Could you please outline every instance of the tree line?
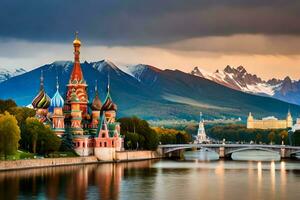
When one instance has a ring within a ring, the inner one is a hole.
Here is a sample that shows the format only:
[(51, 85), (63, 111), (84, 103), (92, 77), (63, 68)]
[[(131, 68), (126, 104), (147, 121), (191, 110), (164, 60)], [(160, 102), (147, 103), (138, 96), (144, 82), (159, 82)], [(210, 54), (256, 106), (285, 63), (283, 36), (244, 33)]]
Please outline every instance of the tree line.
[(224, 139), (227, 141), (238, 142), (243, 142), (247, 143), (251, 142), (251, 141), (256, 143), (275, 144), (280, 144), (284, 141), (284, 144), (289, 144), (288, 131), (287, 129), (269, 129), (265, 130), (259, 129), (247, 129), (246, 125), (234, 124), (230, 124), (226, 125), (220, 125), (211, 127), (206, 130), (208, 136), (212, 138), (220, 141)]

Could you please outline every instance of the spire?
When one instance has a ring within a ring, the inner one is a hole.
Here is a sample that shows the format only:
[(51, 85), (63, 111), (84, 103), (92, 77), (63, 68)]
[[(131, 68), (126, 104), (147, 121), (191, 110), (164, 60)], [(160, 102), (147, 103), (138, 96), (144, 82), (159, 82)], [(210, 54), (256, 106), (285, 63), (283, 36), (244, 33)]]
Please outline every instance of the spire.
[(40, 83), (40, 90), (44, 90), (44, 83), (43, 70), (41, 70)]
[(108, 77), (107, 90), (108, 95), (110, 91), (110, 76), (108, 72)]
[(95, 80), (95, 94), (98, 95), (97, 80)]
[(56, 76), (56, 86), (57, 92), (59, 89), (59, 87), (58, 76)]
[(203, 119), (202, 118), (202, 112), (200, 112), (200, 121), (201, 123)]
[(81, 43), (78, 37), (78, 32), (75, 33), (75, 38), (73, 42), (74, 50), (74, 64), (73, 69), (71, 75), (70, 82), (73, 83), (82, 83), (83, 79), (84, 81), (82, 70), (80, 64), (80, 49)]

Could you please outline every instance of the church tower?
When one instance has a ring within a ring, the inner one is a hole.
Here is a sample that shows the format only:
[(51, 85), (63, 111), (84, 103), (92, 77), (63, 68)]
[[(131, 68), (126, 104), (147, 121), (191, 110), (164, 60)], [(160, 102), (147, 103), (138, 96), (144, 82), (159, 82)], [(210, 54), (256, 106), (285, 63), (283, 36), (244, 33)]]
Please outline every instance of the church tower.
[(92, 102), (91, 107), (92, 111), (92, 115), (91, 128), (95, 130), (96, 132), (99, 123), (100, 113), (102, 106), (101, 100), (100, 100), (98, 92), (97, 82), (96, 80), (95, 91), (95, 96)]
[(291, 115), (290, 111), (289, 109), (287, 115), (286, 119), (287, 123), (287, 127), (290, 128), (293, 126), (293, 119)]
[(82, 112), (82, 117), (86, 117), (88, 109), (87, 107), (88, 103), (88, 97), (86, 89), (87, 89), (87, 85), (85, 80), (84, 79), (82, 71), (80, 64), (80, 52), (81, 42), (78, 37), (78, 33), (76, 31), (75, 40), (73, 41), (74, 53), (74, 63), (72, 71), (67, 88), (66, 103), (65, 108), (66, 114), (70, 113), (71, 107), (71, 98), (73, 90), (76, 92), (76, 95), (78, 99), (79, 108)]
[(247, 129), (251, 129), (254, 128), (254, 119), (251, 112), (250, 111), (247, 119)]
[(204, 121), (202, 117), (202, 112), (200, 112), (200, 117), (198, 129), (196, 141), (194, 142), (199, 143), (208, 142), (208, 140), (206, 134), (204, 125)]
[(54, 110), (53, 109), (52, 122), (52, 130), (59, 136), (63, 135), (65, 131), (64, 120), (63, 110), (62, 109), (64, 105), (64, 101), (62, 97), (59, 92), (59, 87), (58, 80), (57, 78), (56, 91), (52, 99), (51, 100), (51, 106)]
[(103, 105), (101, 109), (101, 115), (102, 113), (105, 117), (107, 122), (110, 123), (114, 123), (115, 121), (116, 116), (117, 106), (112, 100), (110, 93), (110, 81), (108, 76), (107, 94)]

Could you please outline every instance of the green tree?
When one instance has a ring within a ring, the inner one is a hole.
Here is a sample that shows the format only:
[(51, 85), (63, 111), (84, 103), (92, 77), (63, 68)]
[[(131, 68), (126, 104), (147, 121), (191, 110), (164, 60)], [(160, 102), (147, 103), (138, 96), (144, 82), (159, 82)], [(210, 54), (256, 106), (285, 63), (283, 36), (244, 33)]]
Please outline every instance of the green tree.
[(140, 119), (136, 117), (126, 117), (118, 120), (121, 124), (121, 134), (125, 136), (125, 140), (126, 142), (131, 141), (131, 145), (135, 145), (135, 141), (133, 141), (126, 139), (126, 134), (129, 132), (138, 134), (140, 136), (138, 140), (139, 148), (142, 149), (146, 149), (153, 150), (157, 148), (158, 142), (158, 136), (156, 132), (152, 129), (150, 127), (147, 121)]
[(36, 153), (36, 149), (38, 137), (39, 131), (40, 133), (43, 129), (43, 124), (36, 119), (37, 118), (29, 117), (31, 118), (27, 118), (25, 122), (24, 133), (25, 134), (27, 135), (28, 143), (32, 144), (31, 145), (31, 147), (30, 151), (34, 153)]
[(65, 132), (62, 136), (62, 138), (60, 150), (63, 151), (73, 151), (74, 149), (73, 134), (69, 131)]
[(42, 130), (38, 133), (37, 146), (37, 152), (42, 155), (46, 155), (52, 152), (57, 151), (58, 151), (61, 145), (61, 139), (56, 135), (53, 132), (49, 127), (45, 127), (45, 125)]
[(259, 143), (260, 142), (262, 138), (262, 134), (261, 133), (257, 133), (256, 136), (256, 143)]
[(6, 160), (7, 156), (7, 155), (11, 155), (15, 154), (17, 150), (19, 145), (18, 143), (20, 139), (20, 129), (18, 126), (16, 118), (12, 115), (7, 112), (3, 113), (5, 114), (0, 115), (0, 153), (2, 157), (3, 155)]
[(8, 111), (12, 108), (17, 106), (15, 102), (11, 99), (5, 100), (1, 100), (0, 98), (0, 113), (5, 113), (3, 112)]
[(268, 138), (271, 144), (273, 144), (274, 138), (275, 138), (275, 134), (274, 131), (272, 131), (268, 134)]
[(287, 139), (288, 135), (288, 131), (284, 130), (283, 129), (280, 133), (280, 137), (282, 142), (283, 145), (285, 143), (283, 142)]

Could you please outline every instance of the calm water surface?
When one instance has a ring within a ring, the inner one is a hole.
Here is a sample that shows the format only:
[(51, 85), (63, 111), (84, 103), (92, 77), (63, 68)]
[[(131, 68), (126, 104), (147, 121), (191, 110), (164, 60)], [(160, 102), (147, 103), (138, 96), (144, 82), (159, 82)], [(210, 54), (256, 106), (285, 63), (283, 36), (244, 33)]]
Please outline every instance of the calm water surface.
[(126, 163), (110, 164), (97, 164), (59, 167), (2, 172), (0, 174), (0, 199), (102, 199), (106, 200), (111, 199), (123, 199), (138, 200), (155, 199), (159, 200), (168, 199), (184, 199), (188, 200), (201, 199), (300, 199), (300, 161), (226, 161), (220, 160), (200, 161), (201, 155), (196, 152), (200, 158), (195, 160), (195, 156), (189, 153), (185, 156), (188, 161), (143, 161)]

